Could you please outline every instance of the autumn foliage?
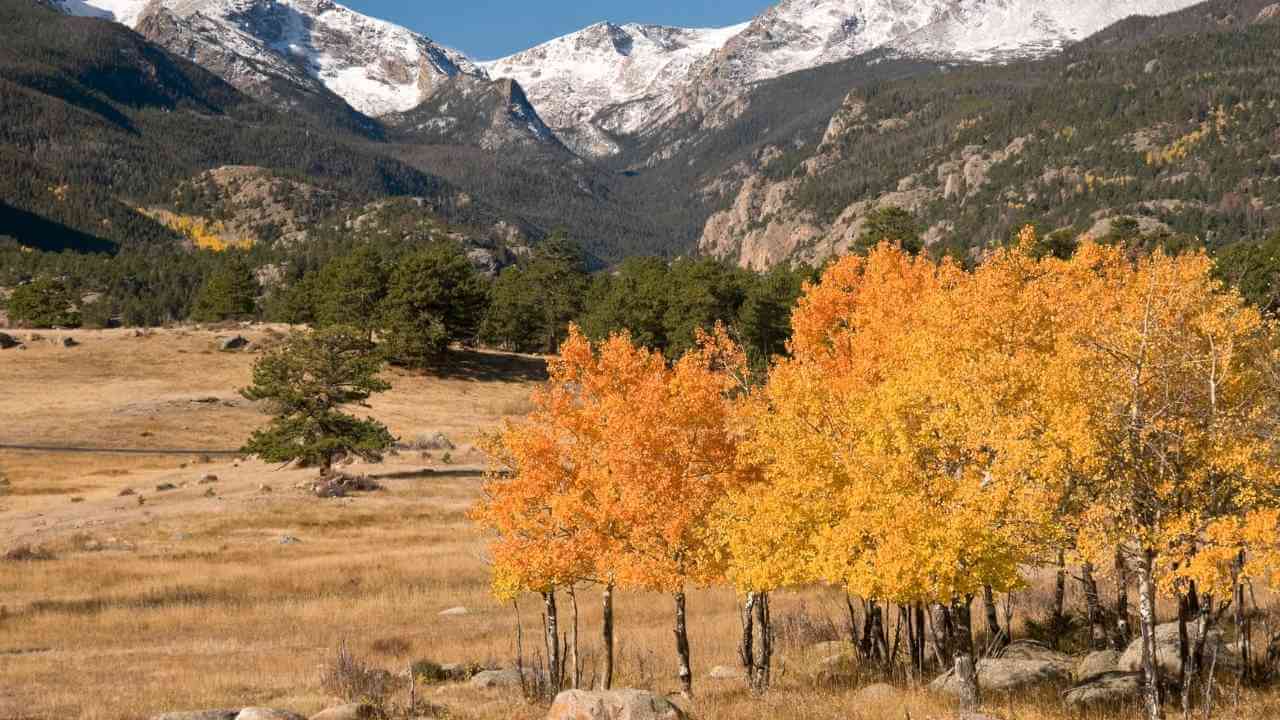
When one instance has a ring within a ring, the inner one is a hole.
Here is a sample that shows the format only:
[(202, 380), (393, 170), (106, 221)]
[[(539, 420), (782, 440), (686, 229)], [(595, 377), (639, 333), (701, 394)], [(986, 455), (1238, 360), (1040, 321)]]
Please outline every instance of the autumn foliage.
[(1230, 600), (1245, 580), (1280, 581), (1280, 465), (1277, 461), (1277, 336), (1275, 326), (1214, 278), (1204, 254), (1140, 256), (1085, 240), (1071, 259), (1038, 256), (1036, 235), (1029, 229), (1012, 246), (993, 251), (972, 271), (883, 244), (866, 255), (840, 258), (806, 289), (793, 316), (788, 356), (775, 358), (765, 383), (748, 391), (740, 385), (742, 354), (718, 331), (672, 365), (619, 335), (595, 347), (573, 331), (527, 421), (508, 426), (491, 446), (507, 475), (493, 477), (476, 516), (495, 532), (492, 549), (498, 591), (509, 594), (590, 580), (620, 587), (681, 593), (686, 584), (728, 583), (751, 595), (822, 582), (875, 602), (953, 611), (956, 670), (974, 685), (968, 607), (975, 596), (1019, 590), (1032, 569), (1062, 555), (1091, 569), (1115, 566), (1136, 576), (1149, 717), (1163, 713), (1154, 654), (1155, 596), (1162, 592), (1197, 610), (1198, 637), (1203, 644), (1214, 604)]

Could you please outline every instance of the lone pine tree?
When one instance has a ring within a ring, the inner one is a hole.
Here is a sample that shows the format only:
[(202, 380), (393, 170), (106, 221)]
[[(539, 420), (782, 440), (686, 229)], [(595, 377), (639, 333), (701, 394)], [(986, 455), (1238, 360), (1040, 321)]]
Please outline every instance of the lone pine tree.
[(365, 333), (347, 326), (335, 326), (311, 332), (299, 332), (290, 336), (283, 346), (257, 361), (253, 373), (253, 385), (241, 391), (248, 400), (270, 402), (276, 414), (266, 427), (254, 432), (242, 450), (271, 462), (301, 461), (310, 465), (320, 465), (322, 474), (327, 474), (335, 457), (352, 454), (375, 462), (395, 440), (385, 426), (372, 418), (360, 419), (341, 411), (342, 406), (363, 403), (373, 394), (389, 390), (390, 386), (377, 377), (385, 362)]

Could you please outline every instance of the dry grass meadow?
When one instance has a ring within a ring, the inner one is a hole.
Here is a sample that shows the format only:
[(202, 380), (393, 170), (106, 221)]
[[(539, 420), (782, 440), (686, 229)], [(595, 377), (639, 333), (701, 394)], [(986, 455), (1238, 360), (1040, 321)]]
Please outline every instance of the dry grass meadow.
[[(459, 445), (449, 456), (404, 451), (378, 466), (352, 468), (378, 477), (386, 491), (333, 500), (320, 500), (295, 487), (314, 473), (231, 458), (0, 450), (0, 468), (11, 484), (0, 500), (0, 551), (26, 543), (46, 548), (54, 559), (0, 564), (0, 718), (133, 719), (171, 710), (259, 705), (310, 713), (336, 703), (320, 686), (320, 669), (344, 640), (356, 656), (392, 671), (402, 670), (413, 660), (510, 664), (514, 655), (515, 612), (490, 597), (481, 537), (465, 516), (477, 496), (483, 459), (470, 446), (476, 435), (527, 409), (526, 396), (543, 369), (536, 357), (463, 354), (443, 377), (389, 372), (394, 391), (375, 399), (371, 412), (404, 439), (441, 431)], [(118, 330), (74, 332), (78, 348), (42, 340), (0, 355), (0, 443), (118, 448), (233, 449), (265, 417), (236, 393), (248, 380), (254, 353), (218, 353), (216, 331), (165, 330), (143, 335)], [(955, 711), (947, 701), (916, 690), (871, 703), (859, 700), (855, 690), (816, 690), (805, 683), (804, 633), (782, 634), (777, 689), (761, 700), (751, 698), (738, 682), (706, 679), (713, 665), (734, 665), (738, 623), (733, 593), (712, 589), (690, 595), (691, 631), (698, 695), (691, 708), (697, 718), (790, 720), (951, 718)], [(621, 594), (618, 603), (619, 685), (675, 691), (669, 600), (663, 597)], [(543, 717), (546, 709), (510, 693), (487, 694), (458, 685), (423, 690), (452, 717), (489, 720)], [(783, 594), (774, 601), (774, 617), (814, 635), (842, 621), (843, 598), (825, 590)], [(991, 700), (987, 712), (1004, 720), (1070, 718), (1054, 693), (1032, 698)], [(1245, 693), (1241, 705), (1220, 705), (1218, 717), (1280, 718), (1280, 697)], [(599, 616), (595, 591), (581, 591), (583, 655), (590, 660)], [(528, 600), (522, 614), (528, 648), (537, 643), (537, 603)], [(271, 343), (283, 329), (258, 327), (242, 332), (257, 343)], [(1136, 713), (1111, 711), (1082, 717), (1136, 717)], [(1047, 592), (1042, 587), (1024, 598), (1031, 607)], [(440, 616), (442, 609), (468, 607), (467, 615)], [(205, 474), (217, 475), (217, 483), (199, 484)]]

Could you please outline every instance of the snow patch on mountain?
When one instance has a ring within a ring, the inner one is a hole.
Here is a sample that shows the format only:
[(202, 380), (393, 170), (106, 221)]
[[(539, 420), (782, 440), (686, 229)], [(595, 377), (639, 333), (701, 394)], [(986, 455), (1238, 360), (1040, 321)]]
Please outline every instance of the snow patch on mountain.
[[(491, 77), (517, 79), (546, 122), (574, 148), (592, 154), (606, 154), (616, 150), (608, 134), (631, 134), (672, 103), (673, 89), (685, 80), (694, 64), (719, 49), (746, 25), (714, 29), (688, 29), (655, 25), (599, 23), (505, 58), (481, 64)], [(624, 114), (614, 114), (614, 122), (596, 118), (602, 110), (626, 104), (631, 110)]]
[(198, 19), (205, 42), (225, 45), (230, 51), (246, 53), (261, 64), (264, 48), (310, 75), (361, 112), (373, 116), (409, 110), (423, 101), (442, 80), (463, 74), (483, 77), (485, 72), (463, 54), (432, 42), (429, 38), (389, 22), (369, 17), (329, 0), (62, 0), (64, 8), (73, 13), (110, 18), (135, 28), (149, 7), (166, 9), (179, 18)]

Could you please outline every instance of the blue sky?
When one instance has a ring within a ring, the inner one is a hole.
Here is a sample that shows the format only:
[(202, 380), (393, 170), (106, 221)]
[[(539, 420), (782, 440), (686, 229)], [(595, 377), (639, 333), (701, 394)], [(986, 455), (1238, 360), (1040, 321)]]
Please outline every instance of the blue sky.
[(562, 0), (527, 1), (523, 0), (361, 0), (338, 0), (344, 4), (366, 14), (390, 20), (424, 34), (437, 41), (460, 50), (477, 59), (492, 59), (510, 54), (599, 21), (655, 23), (691, 27), (716, 27), (746, 21), (773, 3), (768, 0)]

